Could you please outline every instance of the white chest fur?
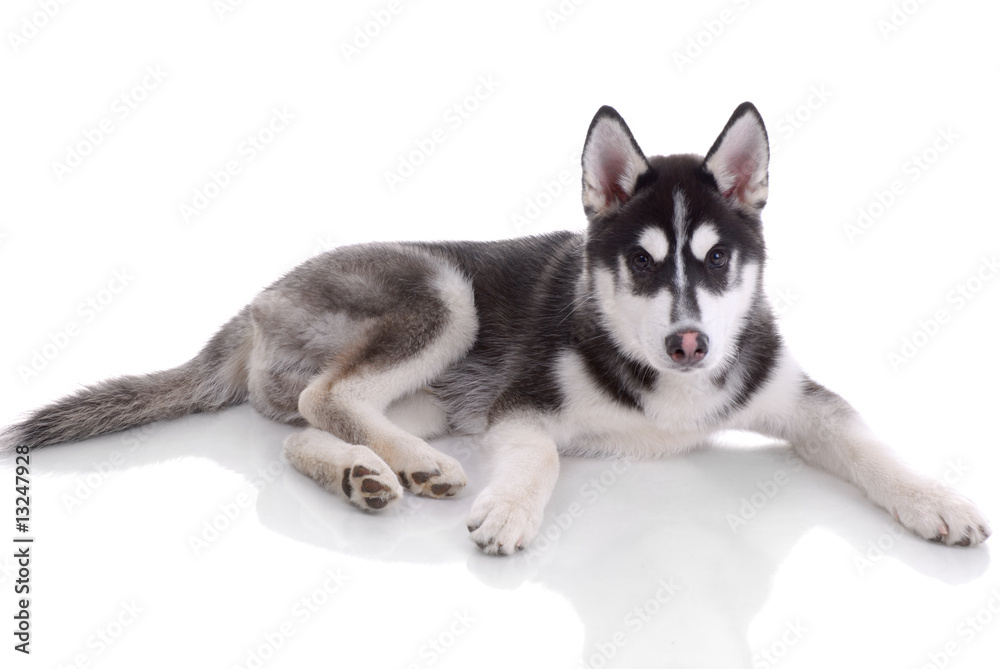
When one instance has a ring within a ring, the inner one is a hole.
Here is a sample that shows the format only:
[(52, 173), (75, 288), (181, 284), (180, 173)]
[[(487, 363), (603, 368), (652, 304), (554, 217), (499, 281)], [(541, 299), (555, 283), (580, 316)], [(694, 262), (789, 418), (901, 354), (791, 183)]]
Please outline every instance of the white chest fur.
[(715, 429), (708, 421), (725, 403), (726, 398), (705, 375), (692, 375), (690, 380), (674, 377), (662, 378), (655, 388), (643, 398), (644, 410), (629, 409), (614, 401), (591, 380), (580, 357), (576, 353), (566, 352), (557, 363), (557, 372), (565, 400), (563, 410), (547, 419), (546, 426), (562, 452), (593, 455), (652, 457), (685, 451), (703, 441)]

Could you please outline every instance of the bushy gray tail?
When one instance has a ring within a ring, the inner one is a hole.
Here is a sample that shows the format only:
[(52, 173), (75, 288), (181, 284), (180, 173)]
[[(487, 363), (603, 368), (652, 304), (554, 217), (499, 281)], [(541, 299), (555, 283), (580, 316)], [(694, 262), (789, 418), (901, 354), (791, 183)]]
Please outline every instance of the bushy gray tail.
[(8, 428), (0, 436), (0, 453), (9, 452), (20, 446), (31, 448), (84, 439), (127, 429), (158, 420), (174, 418), (194, 413), (207, 412), (242, 403), (247, 399), (247, 363), (251, 341), (251, 327), (248, 310), (244, 310), (221, 329), (195, 358), (180, 367), (146, 375), (113, 378), (84, 389), (33, 412), (23, 421)]

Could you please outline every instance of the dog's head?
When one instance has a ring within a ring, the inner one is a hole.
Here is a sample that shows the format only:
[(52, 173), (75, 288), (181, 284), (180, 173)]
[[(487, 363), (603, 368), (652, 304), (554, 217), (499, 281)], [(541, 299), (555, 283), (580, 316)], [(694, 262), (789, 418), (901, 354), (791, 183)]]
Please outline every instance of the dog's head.
[(769, 148), (763, 121), (752, 103), (740, 104), (705, 157), (690, 155), (645, 157), (620, 115), (611, 107), (601, 107), (590, 126), (582, 156), (584, 207), (588, 217), (587, 260), (589, 286), (610, 331), (627, 354), (661, 371), (687, 373), (712, 370), (737, 355), (737, 342), (750, 313), (761, 304), (761, 274), (765, 253), (759, 214), (767, 198)]

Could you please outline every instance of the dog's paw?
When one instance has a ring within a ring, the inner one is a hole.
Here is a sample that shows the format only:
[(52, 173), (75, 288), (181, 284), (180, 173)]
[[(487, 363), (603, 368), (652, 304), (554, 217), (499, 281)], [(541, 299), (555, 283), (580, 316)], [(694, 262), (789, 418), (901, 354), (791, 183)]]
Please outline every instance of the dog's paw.
[(900, 523), (926, 540), (953, 546), (973, 546), (983, 542), (992, 534), (989, 523), (972, 502), (960, 494), (940, 484), (935, 484), (902, 496), (889, 510)]
[(382, 510), (400, 498), (403, 492), (395, 476), (366, 466), (362, 464), (357, 464), (349, 468), (344, 468), (341, 480), (341, 489), (350, 502), (359, 508), (368, 511)]
[(284, 452), (289, 461), (296, 469), (314, 480), (331, 492), (342, 492), (353, 505), (365, 511), (376, 511), (384, 509), (402, 497), (403, 490), (389, 466), (367, 447), (347, 444), (325, 432), (312, 428), (289, 435), (284, 442)]
[(467, 481), (463, 468), (456, 460), (429, 447), (428, 452), (408, 463), (397, 471), (397, 476), (400, 484), (405, 488), (419, 495), (437, 498), (453, 497), (466, 485)]
[(487, 488), (477, 498), (468, 517), (467, 524), (471, 538), (484, 553), (491, 555), (508, 555), (525, 547), (538, 532), (543, 518), (544, 506), (535, 504), (528, 498), (501, 495)]

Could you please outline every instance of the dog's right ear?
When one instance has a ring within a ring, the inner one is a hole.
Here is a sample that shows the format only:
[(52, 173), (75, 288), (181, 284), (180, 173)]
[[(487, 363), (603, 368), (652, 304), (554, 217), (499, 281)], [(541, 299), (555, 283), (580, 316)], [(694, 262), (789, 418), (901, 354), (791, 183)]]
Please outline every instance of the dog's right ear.
[(649, 170), (649, 164), (621, 116), (611, 106), (603, 106), (596, 114), (589, 128), (582, 156), (583, 204), (588, 217), (606, 214), (625, 204), (633, 195), (640, 177)]
[(758, 215), (766, 203), (768, 192), (768, 173), (769, 151), (767, 132), (760, 114), (753, 104), (746, 102), (739, 105), (709, 151), (704, 161), (704, 169), (713, 176), (721, 194), (734, 206), (752, 215)]

